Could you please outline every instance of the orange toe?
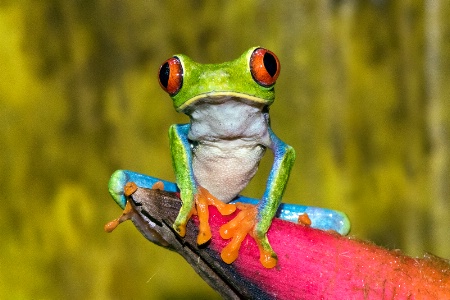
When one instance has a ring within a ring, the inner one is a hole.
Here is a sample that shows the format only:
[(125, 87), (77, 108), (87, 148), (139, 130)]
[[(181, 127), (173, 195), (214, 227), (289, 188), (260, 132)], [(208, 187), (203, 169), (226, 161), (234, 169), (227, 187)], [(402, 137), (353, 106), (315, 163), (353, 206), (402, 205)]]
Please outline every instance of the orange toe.
[(122, 213), (122, 215), (114, 220), (109, 222), (104, 226), (104, 230), (109, 233), (113, 231), (119, 224), (127, 220), (131, 219), (131, 218), (134, 213), (134, 211), (129, 201), (127, 201), (126, 204), (125, 208)]
[(198, 217), (199, 221), (199, 233), (197, 239), (197, 243), (200, 245), (205, 243), (211, 239), (211, 231), (209, 225), (209, 216), (208, 203), (208, 199), (205, 194), (203, 188), (199, 188), (198, 193), (195, 198), (196, 208), (196, 213)]
[(215, 206), (222, 215), (229, 215), (233, 213), (236, 209), (236, 205), (234, 204), (228, 204), (223, 202), (211, 194), (207, 189), (200, 186), (198, 188), (199, 191), (198, 194), (205, 199), (208, 205), (212, 205)]
[(163, 190), (164, 190), (164, 183), (161, 181), (157, 181), (152, 187), (152, 189)]
[(312, 222), (307, 213), (302, 213), (304, 214), (299, 215), (298, 220), (298, 224), (301, 224), (306, 226), (310, 226)]
[(258, 246), (260, 253), (260, 261), (262, 265), (266, 268), (272, 268), (276, 266), (278, 261), (277, 257), (275, 256), (273, 252), (265, 250), (262, 246), (258, 245)]

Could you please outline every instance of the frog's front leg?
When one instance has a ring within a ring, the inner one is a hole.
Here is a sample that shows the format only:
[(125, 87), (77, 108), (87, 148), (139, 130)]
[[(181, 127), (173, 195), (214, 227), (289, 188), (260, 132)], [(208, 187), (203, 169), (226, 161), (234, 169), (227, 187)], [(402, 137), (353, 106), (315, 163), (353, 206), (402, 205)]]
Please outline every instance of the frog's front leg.
[(192, 157), (191, 144), (190, 144), (187, 136), (190, 128), (190, 124), (185, 124), (181, 125), (177, 124), (171, 126), (169, 129), (169, 140), (173, 167), (175, 172), (176, 180), (180, 190), (180, 197), (182, 201), (182, 206), (176, 219), (172, 227), (177, 231), (180, 236), (184, 236), (186, 224), (192, 213), (192, 209), (194, 208), (194, 195), (196, 194), (197, 190), (193, 173), (192, 164)]
[(180, 197), (182, 201), (182, 206), (173, 226), (180, 236), (184, 236), (186, 231), (186, 224), (193, 212), (198, 215), (199, 223), (199, 232), (197, 240), (198, 244), (206, 243), (211, 237), (211, 233), (208, 221), (209, 217), (208, 205), (215, 205), (221, 213), (225, 215), (230, 214), (236, 209), (234, 205), (224, 203), (213, 196), (204, 188), (196, 184), (192, 164), (192, 146), (188, 138), (188, 134), (190, 129), (190, 124), (177, 125), (170, 126), (169, 133), (170, 147), (172, 156), (172, 160), (178, 186), (180, 190)]
[(273, 151), (274, 155), (274, 162), (267, 182), (266, 189), (261, 201), (255, 206), (242, 204), (237, 207), (241, 209), (240, 214), (234, 219), (221, 227), (220, 231), (222, 238), (234, 238), (223, 250), (221, 254), (223, 260), (228, 263), (234, 261), (237, 257), (241, 242), (248, 232), (257, 242), (260, 252), (260, 260), (264, 267), (271, 268), (275, 266), (277, 262), (277, 255), (273, 250), (267, 238), (267, 232), (279, 206), (295, 159), (295, 152), (293, 148), (282, 141), (269, 129), (271, 141), (270, 147)]
[(257, 222), (253, 234), (257, 242), (260, 249), (261, 255), (260, 259), (264, 266), (274, 264), (276, 264), (277, 257), (275, 253), (272, 249), (266, 235), (281, 201), (295, 158), (295, 152), (293, 148), (282, 141), (269, 129), (269, 131), (272, 143), (271, 148), (274, 153), (274, 162), (268, 180), (266, 189), (261, 201), (258, 206)]

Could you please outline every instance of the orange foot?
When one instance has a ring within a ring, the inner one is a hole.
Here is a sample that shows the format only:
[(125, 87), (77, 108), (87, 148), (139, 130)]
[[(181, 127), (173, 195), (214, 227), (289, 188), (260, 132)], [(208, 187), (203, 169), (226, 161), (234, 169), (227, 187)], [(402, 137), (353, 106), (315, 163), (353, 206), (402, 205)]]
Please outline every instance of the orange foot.
[[(109, 222), (104, 226), (104, 230), (109, 233), (113, 231), (120, 224), (125, 221), (132, 219), (132, 218), (136, 213), (131, 204), (128, 200), (127, 200), (125, 208), (123, 211), (121, 216)], [(137, 185), (133, 182), (128, 182), (124, 187), (124, 193), (126, 197), (130, 196), (138, 189)], [(156, 189), (163, 190), (164, 186), (164, 185), (161, 181), (157, 182), (153, 185), (152, 189)]]
[(238, 203), (236, 205), (239, 210), (241, 210), (235, 218), (226, 224), (222, 225), (220, 229), (220, 234), (223, 239), (232, 239), (227, 246), (221, 251), (221, 257), (225, 263), (231, 264), (237, 259), (240, 247), (242, 242), (246, 236), (248, 234), (254, 238), (258, 246), (260, 253), (260, 263), (266, 268), (272, 268), (276, 266), (277, 262), (277, 257), (271, 248), (267, 241), (262, 240), (256, 237), (254, 233), (254, 229), (257, 221), (256, 217), (257, 215), (257, 208), (255, 205)]
[(131, 219), (131, 218), (134, 213), (134, 212), (131, 205), (129, 201), (127, 201), (126, 204), (125, 208), (122, 214), (119, 218), (113, 219), (115, 220), (108, 222), (109, 223), (105, 224), (104, 229), (106, 232), (110, 233), (115, 229), (116, 229), (119, 224), (127, 220)]
[(203, 244), (207, 242), (211, 239), (211, 232), (209, 224), (209, 214), (208, 205), (214, 205), (222, 215), (228, 215), (232, 213), (236, 210), (236, 205), (232, 204), (227, 204), (221, 201), (215, 197), (206, 189), (200, 186), (199, 185), (198, 191), (195, 197), (195, 209), (193, 209), (192, 214), (198, 215), (199, 223), (199, 233), (197, 238), (197, 242), (199, 245)]

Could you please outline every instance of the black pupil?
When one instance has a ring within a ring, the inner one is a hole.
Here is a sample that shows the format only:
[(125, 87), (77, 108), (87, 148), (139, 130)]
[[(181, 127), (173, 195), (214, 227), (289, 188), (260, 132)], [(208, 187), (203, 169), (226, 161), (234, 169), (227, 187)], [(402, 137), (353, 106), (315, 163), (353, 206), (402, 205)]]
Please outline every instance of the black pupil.
[(167, 88), (169, 79), (170, 71), (170, 67), (168, 62), (165, 62), (161, 68), (160, 70), (159, 77), (161, 84), (166, 88)]
[(274, 56), (269, 53), (265, 53), (263, 58), (263, 62), (266, 69), (269, 74), (269, 75), (273, 77), (276, 74), (277, 70), (277, 65), (276, 60), (274, 57)]

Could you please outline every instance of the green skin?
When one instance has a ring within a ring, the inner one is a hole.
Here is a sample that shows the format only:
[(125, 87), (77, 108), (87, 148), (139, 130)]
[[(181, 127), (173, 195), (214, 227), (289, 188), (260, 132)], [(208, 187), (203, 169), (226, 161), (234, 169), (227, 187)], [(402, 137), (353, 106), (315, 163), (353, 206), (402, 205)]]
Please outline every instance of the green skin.
[(258, 213), (253, 234), (260, 246), (276, 257), (267, 239), (266, 234), (279, 205), (295, 158), (295, 153), (293, 148), (281, 141), (272, 131), (269, 123), (268, 106), (272, 104), (275, 96), (273, 86), (262, 86), (253, 79), (248, 61), (256, 47), (248, 50), (236, 60), (219, 64), (199, 64), (184, 55), (176, 55), (183, 67), (183, 83), (181, 88), (172, 98), (175, 109), (188, 115), (191, 120), (190, 124), (182, 124), (172, 125), (169, 130), (170, 146), (175, 174), (183, 205), (173, 225), (177, 232), (187, 223), (191, 209), (194, 207), (196, 194), (199, 186), (206, 188), (213, 195), (222, 201), (228, 203), (240, 193), (257, 171), (259, 162), (267, 147), (274, 152), (274, 162), (267, 183), (264, 195), (258, 205)]

